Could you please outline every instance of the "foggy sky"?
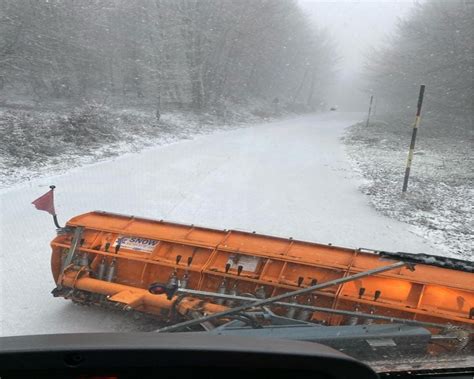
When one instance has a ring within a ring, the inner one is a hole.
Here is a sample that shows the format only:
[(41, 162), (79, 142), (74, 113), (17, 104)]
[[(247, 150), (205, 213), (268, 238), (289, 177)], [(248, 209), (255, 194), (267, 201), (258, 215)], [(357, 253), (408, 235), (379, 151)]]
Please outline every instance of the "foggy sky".
[(346, 110), (365, 109), (367, 95), (358, 91), (361, 86), (359, 81), (361, 69), (368, 50), (372, 46), (380, 46), (395, 29), (398, 19), (407, 16), (416, 0), (368, 1), (349, 1), (335, 0), (331, 1), (309, 0), (298, 0), (301, 7), (318, 26), (328, 29), (331, 35), (336, 42), (338, 52), (341, 58), (338, 68), (340, 69), (338, 83), (330, 97), (330, 102)]

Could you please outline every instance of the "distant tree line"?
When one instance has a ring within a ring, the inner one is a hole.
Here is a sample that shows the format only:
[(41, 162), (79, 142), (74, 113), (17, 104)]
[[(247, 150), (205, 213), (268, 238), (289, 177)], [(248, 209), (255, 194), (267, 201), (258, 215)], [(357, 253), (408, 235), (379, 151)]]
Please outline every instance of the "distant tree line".
[(377, 97), (379, 110), (413, 115), (420, 84), (426, 84), (427, 88), (423, 115), (436, 126), (449, 132), (455, 129), (474, 132), (474, 2), (466, 0), (450, 0), (448, 1), (429, 1), (417, 3), (410, 17), (399, 23), (397, 31), (385, 48), (373, 51), (366, 67), (366, 75), (369, 83), (368, 88)]
[(196, 109), (217, 106), (223, 102), (238, 102), (260, 99), (271, 102), (276, 98), (287, 103), (298, 103), (315, 109), (323, 100), (322, 95), (332, 76), (335, 58), (331, 43), (326, 34), (310, 25), (294, 0), (91, 0), (85, 1), (63, 0), (2, 0), (0, 11), (0, 93), (15, 93), (34, 97), (39, 100), (85, 98), (99, 95), (189, 105)]

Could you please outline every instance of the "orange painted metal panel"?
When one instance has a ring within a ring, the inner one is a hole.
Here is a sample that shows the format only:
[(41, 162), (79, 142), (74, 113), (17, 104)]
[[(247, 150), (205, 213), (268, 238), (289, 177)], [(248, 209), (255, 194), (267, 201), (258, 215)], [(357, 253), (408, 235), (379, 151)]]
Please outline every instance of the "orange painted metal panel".
[[(220, 230), (100, 212), (92, 212), (72, 218), (67, 224), (68, 228), (83, 227), (82, 244), (75, 253), (76, 257), (86, 254), (88, 265), (85, 270), (76, 260), (60, 279), (61, 264), (72, 243), (73, 233), (60, 234), (52, 242), (52, 270), (55, 280), (65, 287), (108, 296), (110, 300), (141, 311), (155, 314), (159, 317), (168, 317), (162, 312), (170, 309), (172, 302), (147, 292), (149, 285), (154, 282), (166, 283), (174, 271), (179, 279), (189, 276), (188, 288), (216, 292), (223, 282), (228, 290), (236, 287), (239, 293), (254, 293), (263, 285), (266, 297), (296, 289), (299, 283), (303, 288), (315, 282), (321, 283), (395, 262), (372, 252), (237, 231)], [(373, 311), (377, 314), (393, 316), (400, 315), (411, 319), (474, 325), (474, 321), (468, 317), (474, 305), (474, 273), (421, 264), (417, 264), (414, 271), (403, 268), (350, 282), (316, 292), (314, 297), (303, 296), (296, 301), (306, 304), (349, 310)], [(102, 261), (109, 269), (114, 261), (115, 273), (111, 283), (96, 277)], [(344, 317), (336, 317), (316, 312), (312, 319), (334, 324), (345, 323)], [(207, 309), (223, 308), (210, 300), (205, 302)], [(188, 300), (184, 303), (203, 307), (203, 301)], [(118, 241), (122, 242), (118, 254), (114, 253)], [(377, 290), (381, 297), (373, 299)], [(108, 253), (105, 249), (107, 242), (110, 246)], [(187, 265), (188, 259), (192, 259), (191, 264)]]

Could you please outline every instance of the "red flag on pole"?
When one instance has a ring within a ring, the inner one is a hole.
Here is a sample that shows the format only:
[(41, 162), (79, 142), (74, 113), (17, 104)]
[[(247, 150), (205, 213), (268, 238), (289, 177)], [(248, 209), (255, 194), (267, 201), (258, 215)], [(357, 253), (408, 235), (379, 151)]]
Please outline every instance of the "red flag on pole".
[(49, 213), (54, 216), (56, 215), (54, 204), (54, 190), (52, 187), (52, 189), (43, 195), (32, 202), (33, 205), (39, 210), (45, 211)]

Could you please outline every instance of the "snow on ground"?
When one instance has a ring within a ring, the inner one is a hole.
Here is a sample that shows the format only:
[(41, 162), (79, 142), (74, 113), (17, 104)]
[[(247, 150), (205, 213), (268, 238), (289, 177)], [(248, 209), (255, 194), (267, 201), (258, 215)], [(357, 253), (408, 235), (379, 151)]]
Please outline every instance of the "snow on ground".
[[(62, 108), (51, 110), (46, 109), (19, 110), (12, 108), (0, 109), (0, 139), (4, 140), (0, 147), (0, 189), (31, 180), (52, 173), (67, 172), (73, 167), (78, 167), (130, 153), (136, 153), (148, 148), (171, 143), (198, 135), (207, 134), (220, 130), (230, 130), (247, 125), (249, 120), (261, 119), (250, 114), (241, 113), (226, 118), (208, 114), (198, 116), (190, 112), (165, 112), (157, 122), (154, 109), (124, 108), (119, 109), (87, 104), (79, 107), (66, 110)], [(229, 118), (228, 122), (217, 121)]]
[(413, 233), (413, 227), (378, 214), (364, 195), (359, 192), (360, 177), (351, 167), (340, 139), (344, 129), (363, 118), (360, 114), (333, 113), (305, 116), (231, 131), (219, 132), (194, 139), (154, 148), (73, 170), (64, 174), (30, 181), (23, 185), (1, 191), (0, 275), (2, 284), (0, 296), (1, 335), (14, 335), (51, 333), (137, 330), (142, 326), (128, 316), (99, 309), (78, 306), (49, 294), (55, 285), (50, 273), (50, 242), (55, 233), (51, 218), (47, 213), (36, 211), (30, 202), (47, 191), (50, 184), (56, 184), (56, 207), (61, 223), (75, 215), (93, 210), (103, 210), (220, 228), (249, 230), (267, 234), (352, 247), (361, 247), (418, 253), (441, 254), (428, 241)]
[(376, 209), (387, 216), (413, 225), (416, 233), (433, 242), (447, 256), (474, 261), (474, 174), (473, 170), (474, 162), (472, 139), (467, 136), (448, 136), (436, 134), (431, 125), (422, 125), (419, 133), (407, 192), (405, 196), (401, 196), (401, 192), (411, 131), (409, 127), (402, 129), (393, 125), (375, 121), (368, 127), (363, 123), (355, 125), (348, 130), (344, 138), (348, 152), (354, 164), (354, 169), (360, 172), (365, 180), (361, 187), (362, 192), (368, 195)]

